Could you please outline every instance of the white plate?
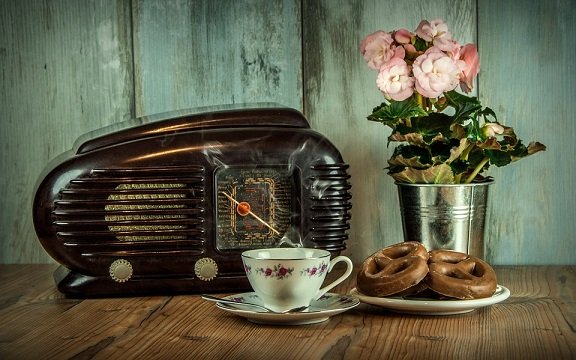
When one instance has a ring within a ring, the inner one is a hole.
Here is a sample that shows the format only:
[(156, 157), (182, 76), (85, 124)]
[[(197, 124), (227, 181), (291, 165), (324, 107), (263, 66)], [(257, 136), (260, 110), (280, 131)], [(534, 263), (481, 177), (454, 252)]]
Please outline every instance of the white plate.
[(468, 300), (440, 300), (425, 298), (420, 299), (416, 298), (386, 297), (374, 297), (363, 295), (355, 288), (351, 290), (350, 294), (359, 298), (361, 302), (385, 308), (395, 312), (410, 314), (425, 315), (450, 315), (466, 313), (479, 308), (495, 304), (505, 300), (510, 296), (510, 290), (501, 285), (497, 285), (496, 291), (492, 296), (488, 298)]
[(259, 304), (263, 304), (254, 292), (227, 296), (222, 298), (239, 302), (239, 305), (230, 305), (217, 303), (216, 306), (223, 310), (240, 316), (245, 318), (251, 322), (260, 324), (283, 325), (300, 325), (318, 323), (328, 320), (330, 317), (348, 310), (358, 305), (361, 302), (354, 296), (329, 293), (326, 294), (316, 301), (312, 301), (309, 308), (304, 311), (284, 314), (273, 313), (241, 305), (243, 301)]

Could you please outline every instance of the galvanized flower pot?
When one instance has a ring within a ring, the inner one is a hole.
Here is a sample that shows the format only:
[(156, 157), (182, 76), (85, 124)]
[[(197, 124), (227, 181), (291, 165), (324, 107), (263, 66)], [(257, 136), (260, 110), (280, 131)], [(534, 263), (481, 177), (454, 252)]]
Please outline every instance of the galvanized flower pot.
[(405, 241), (418, 241), (424, 244), (428, 250), (437, 249), (450, 249), (470, 254), (484, 259), (484, 240), (489, 187), (494, 181), (487, 181), (482, 183), (450, 185), (428, 184), (412, 184), (396, 183), (398, 190), (400, 207)]

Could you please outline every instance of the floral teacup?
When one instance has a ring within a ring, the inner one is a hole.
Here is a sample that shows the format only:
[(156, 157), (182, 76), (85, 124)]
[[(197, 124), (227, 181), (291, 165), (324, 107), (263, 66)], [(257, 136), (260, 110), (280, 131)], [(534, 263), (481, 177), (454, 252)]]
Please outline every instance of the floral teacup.
[[(328, 291), (343, 281), (351, 274), (353, 267), (351, 260), (345, 256), (338, 256), (330, 261), (330, 253), (325, 250), (306, 248), (274, 248), (270, 249), (258, 249), (242, 252), (242, 258), (246, 274), (253, 289), (266, 307), (273, 311), (279, 312), (303, 306), (309, 306), (312, 300), (317, 300)], [(334, 265), (339, 262), (346, 262), (347, 268), (343, 275), (325, 287), (321, 288), (327, 273), (331, 271)]]

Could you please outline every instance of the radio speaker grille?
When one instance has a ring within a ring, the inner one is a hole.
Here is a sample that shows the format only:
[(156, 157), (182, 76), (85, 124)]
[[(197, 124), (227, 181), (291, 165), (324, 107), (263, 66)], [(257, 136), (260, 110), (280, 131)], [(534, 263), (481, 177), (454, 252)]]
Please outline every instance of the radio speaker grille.
[[(109, 229), (114, 233), (119, 233), (156, 232), (159, 230), (168, 230), (185, 229), (186, 225), (182, 223), (169, 223), (174, 219), (186, 219), (186, 216), (182, 214), (155, 214), (147, 213), (148, 210), (167, 209), (181, 209), (185, 208), (185, 204), (178, 204), (173, 200), (186, 198), (186, 192), (165, 193), (163, 190), (172, 189), (185, 189), (187, 184), (160, 184), (147, 183), (143, 184), (120, 184), (114, 190), (127, 190), (120, 194), (116, 193), (112, 194), (108, 197), (110, 204), (105, 206), (105, 210), (114, 215), (105, 215), (105, 220), (110, 224)], [(164, 240), (169, 239), (173, 236), (167, 235), (133, 235), (131, 236), (116, 236), (120, 240), (132, 241), (143, 240)], [(158, 204), (158, 200), (166, 200), (166, 204)], [(185, 236), (178, 235), (174, 238), (185, 239)], [(150, 189), (161, 190), (152, 192), (151, 193)], [(136, 201), (140, 203), (132, 203)]]
[(205, 244), (204, 214), (205, 210), (205, 169), (201, 166), (179, 166), (158, 168), (93, 169), (88, 176), (73, 179), (60, 191), (58, 199), (54, 202), (53, 223), (57, 231), (57, 237), (67, 246), (76, 246), (89, 247), (92, 243), (105, 252), (106, 244), (112, 251), (115, 246), (125, 249), (127, 244), (132, 244), (134, 249), (153, 244), (167, 250), (171, 248), (182, 250), (201, 247)]

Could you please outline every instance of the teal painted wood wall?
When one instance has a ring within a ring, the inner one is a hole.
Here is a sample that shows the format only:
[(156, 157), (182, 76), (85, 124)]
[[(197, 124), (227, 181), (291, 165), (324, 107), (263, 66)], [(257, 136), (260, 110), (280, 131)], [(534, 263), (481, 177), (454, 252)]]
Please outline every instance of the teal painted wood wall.
[(36, 238), (31, 220), (31, 203), (35, 184), (46, 162), (70, 148), (80, 134), (133, 117), (184, 108), (234, 103), (277, 102), (303, 111), (314, 127), (337, 145), (351, 166), (353, 205), (350, 239), (345, 253), (358, 262), (379, 248), (402, 240), (396, 188), (383, 169), (392, 150), (386, 147), (387, 129), (364, 118), (382, 99), (375, 86), (375, 74), (365, 66), (357, 48), (362, 37), (378, 29), (415, 28), (421, 18), (444, 18), (460, 42), (478, 42), (481, 59), (481, 72), (475, 93), (525, 140), (538, 140), (549, 146), (547, 151), (508, 167), (491, 171), (496, 180), (488, 213), (487, 259), (494, 264), (576, 264), (573, 240), (576, 230), (575, 153), (576, 121), (573, 108), (575, 94), (576, 8), (573, 0), (409, 0), (401, 1), (361, 0), (199, 0), (195, 1), (133, 0), (1, 0), (0, 13), (0, 263), (52, 263)]

